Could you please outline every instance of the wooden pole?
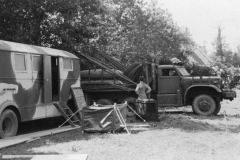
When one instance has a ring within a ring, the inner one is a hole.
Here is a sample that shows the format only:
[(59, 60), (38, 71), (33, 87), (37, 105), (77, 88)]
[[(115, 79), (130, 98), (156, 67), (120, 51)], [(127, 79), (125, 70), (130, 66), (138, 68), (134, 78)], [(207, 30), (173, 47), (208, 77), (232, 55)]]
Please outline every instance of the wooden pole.
[(129, 130), (128, 130), (125, 122), (123, 117), (122, 116), (122, 115), (119, 109), (117, 107), (115, 102), (114, 104), (114, 109), (121, 124), (123, 125), (126, 130), (128, 134), (130, 134)]

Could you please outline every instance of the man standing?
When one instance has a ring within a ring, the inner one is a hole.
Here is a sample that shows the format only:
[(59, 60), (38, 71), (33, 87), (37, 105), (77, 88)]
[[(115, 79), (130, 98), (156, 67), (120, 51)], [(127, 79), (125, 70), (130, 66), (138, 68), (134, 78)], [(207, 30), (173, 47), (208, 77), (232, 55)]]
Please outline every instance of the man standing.
[(137, 102), (139, 103), (139, 113), (145, 115), (146, 111), (146, 107), (145, 104), (142, 104), (147, 101), (147, 94), (151, 92), (151, 88), (145, 83), (143, 82), (144, 78), (145, 77), (141, 76), (139, 77), (139, 81), (140, 81), (135, 90), (135, 91), (138, 96)]

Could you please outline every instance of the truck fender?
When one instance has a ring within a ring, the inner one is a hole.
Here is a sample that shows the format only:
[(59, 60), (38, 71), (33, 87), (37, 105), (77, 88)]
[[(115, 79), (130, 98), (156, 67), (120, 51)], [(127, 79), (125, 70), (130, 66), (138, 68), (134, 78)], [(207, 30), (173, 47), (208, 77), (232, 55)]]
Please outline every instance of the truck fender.
[(221, 93), (222, 91), (220, 89), (213, 85), (193, 85), (187, 89), (184, 94), (184, 105), (186, 102), (186, 98), (187, 94), (189, 91), (190, 90), (193, 88), (198, 87), (206, 87), (214, 89), (216, 92)]
[[(9, 106), (13, 106), (18, 112), (19, 113), (21, 113), (19, 111), (16, 103), (12, 101), (7, 101), (3, 103), (0, 108), (0, 116), (4, 110)], [(21, 115), (19, 118), (21, 119)], [(21, 114), (19, 114), (19, 115), (20, 115)]]

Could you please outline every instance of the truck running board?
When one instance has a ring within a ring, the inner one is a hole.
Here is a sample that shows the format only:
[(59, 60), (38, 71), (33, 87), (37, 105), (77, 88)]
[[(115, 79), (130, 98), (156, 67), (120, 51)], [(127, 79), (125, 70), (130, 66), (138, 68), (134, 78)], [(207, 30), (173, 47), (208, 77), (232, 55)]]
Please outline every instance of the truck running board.
[(59, 111), (66, 120), (61, 126), (67, 122), (73, 127), (77, 127), (75, 126), (77, 125), (81, 126), (81, 122), (80, 121), (76, 115), (76, 114), (72, 112), (72, 110), (65, 104), (67, 103), (61, 102), (54, 102), (53, 104)]

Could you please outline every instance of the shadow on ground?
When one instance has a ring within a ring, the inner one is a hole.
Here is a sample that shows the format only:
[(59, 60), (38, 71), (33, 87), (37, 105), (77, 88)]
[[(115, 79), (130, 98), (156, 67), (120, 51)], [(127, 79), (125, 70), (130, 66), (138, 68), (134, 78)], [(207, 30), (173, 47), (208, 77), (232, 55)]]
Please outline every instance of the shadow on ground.
[[(25, 122), (19, 123), (19, 128), (17, 134), (18, 135), (26, 134), (28, 133), (32, 133), (34, 132), (46, 130), (56, 128), (59, 126), (65, 121), (64, 118), (60, 117), (55, 117), (57, 118), (50, 118), (37, 120)], [(68, 125), (67, 123), (66, 125)]]
[(202, 116), (196, 115), (192, 112), (177, 111), (173, 111), (173, 112), (163, 112), (159, 114), (159, 122), (150, 122), (152, 123), (156, 123), (157, 125), (158, 126), (152, 129), (157, 129), (161, 130), (162, 129), (175, 128), (180, 129), (184, 131), (190, 132), (197, 131), (222, 131), (235, 133), (239, 133), (240, 131), (240, 116), (238, 115), (225, 116), (222, 114), (215, 116)]
[[(40, 152), (36, 153), (30, 150), (34, 147), (35, 148), (43, 146), (47, 146), (60, 143), (64, 143), (74, 141), (83, 140), (87, 140), (91, 139), (91, 134), (87, 134), (87, 133), (82, 134), (82, 128), (78, 129), (62, 133), (51, 135), (45, 137), (41, 137), (40, 139), (27, 143), (20, 144), (10, 147), (2, 149), (1, 150), (1, 154), (6, 155), (13, 155), (26, 154), (33, 155), (38, 154), (38, 155), (42, 154), (46, 154), (47, 153), (42, 153)], [(51, 152), (47, 154), (60, 154), (55, 152), (51, 153)]]

